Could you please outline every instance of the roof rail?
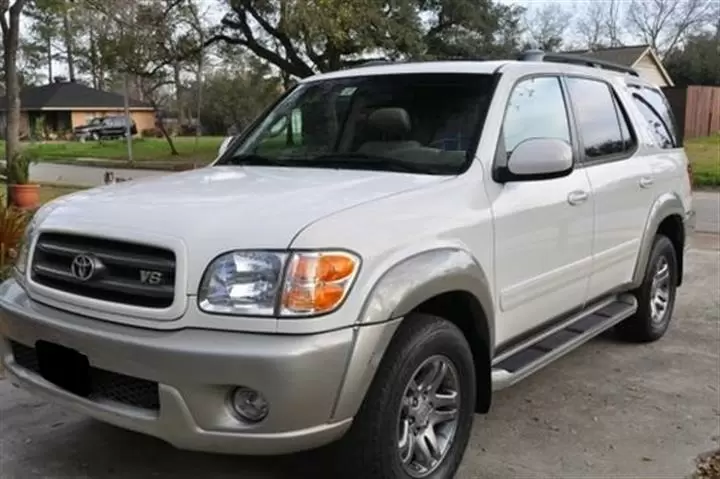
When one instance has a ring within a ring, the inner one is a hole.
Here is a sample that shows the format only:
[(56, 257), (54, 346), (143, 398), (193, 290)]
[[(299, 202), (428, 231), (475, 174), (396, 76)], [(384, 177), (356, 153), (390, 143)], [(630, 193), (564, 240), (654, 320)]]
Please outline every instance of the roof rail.
[(628, 74), (639, 77), (638, 73), (635, 69), (618, 64), (580, 55), (557, 53), (546, 53), (541, 50), (529, 50), (522, 53), (518, 59), (521, 61), (539, 61), (572, 64), (615, 71)]
[(354, 67), (366, 67), (384, 65), (398, 63), (394, 61), (387, 59), (372, 59), (374, 60), (369, 60), (361, 63), (355, 64)]
[(353, 68), (376, 66), (392, 64), (398, 64), (414, 62), (434, 62), (467, 61), (486, 61), (489, 59), (485, 57), (476, 57), (450, 56), (445, 57), (440, 57), (424, 59), (415, 59), (397, 60), (378, 58), (354, 62), (346, 66)]

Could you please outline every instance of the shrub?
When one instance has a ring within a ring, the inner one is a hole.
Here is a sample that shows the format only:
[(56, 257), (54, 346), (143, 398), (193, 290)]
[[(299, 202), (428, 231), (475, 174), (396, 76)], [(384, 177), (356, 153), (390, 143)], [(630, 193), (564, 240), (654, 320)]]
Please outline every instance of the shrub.
[(20, 247), (22, 238), (26, 227), (33, 214), (11, 206), (7, 206), (5, 201), (0, 201), (0, 280), (5, 280), (10, 276), (14, 262)]
[(5, 172), (9, 184), (29, 184), (29, 170), (30, 164), (37, 162), (37, 158), (36, 155), (28, 151), (23, 151), (15, 154), (13, 158), (6, 167)]

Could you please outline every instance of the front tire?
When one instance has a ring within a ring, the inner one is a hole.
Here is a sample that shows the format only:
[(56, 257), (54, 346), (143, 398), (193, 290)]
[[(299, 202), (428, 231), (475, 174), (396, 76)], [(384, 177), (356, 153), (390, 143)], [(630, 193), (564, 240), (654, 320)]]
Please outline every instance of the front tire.
[(677, 254), (674, 245), (665, 235), (657, 235), (650, 254), (643, 282), (635, 292), (638, 302), (638, 310), (634, 315), (621, 323), (617, 326), (617, 331), (621, 339), (633, 342), (650, 342), (655, 341), (663, 337), (669, 326), (674, 308), (677, 288), (678, 268)]
[(454, 477), (468, 443), (472, 425), (476, 393), (475, 372), (471, 350), (462, 332), (453, 324), (439, 317), (412, 313), (405, 318), (387, 350), (370, 388), (349, 432), (337, 445), (339, 449), (339, 477), (370, 479), (448, 479)]

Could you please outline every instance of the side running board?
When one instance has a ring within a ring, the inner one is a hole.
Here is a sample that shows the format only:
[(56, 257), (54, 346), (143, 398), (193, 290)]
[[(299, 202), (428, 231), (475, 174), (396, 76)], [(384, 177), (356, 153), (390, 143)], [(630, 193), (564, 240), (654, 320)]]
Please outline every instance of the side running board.
[(561, 357), (635, 313), (638, 306), (636, 298), (629, 294), (623, 294), (598, 303), (589, 308), (546, 330), (498, 356), (493, 362), (492, 373), (492, 385), (494, 391), (509, 387)]

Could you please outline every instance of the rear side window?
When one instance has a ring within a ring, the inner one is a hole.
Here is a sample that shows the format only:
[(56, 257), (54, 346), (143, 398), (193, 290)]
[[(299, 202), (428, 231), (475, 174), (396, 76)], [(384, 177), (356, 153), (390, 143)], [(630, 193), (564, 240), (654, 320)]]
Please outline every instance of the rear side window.
[(515, 87), (510, 97), (503, 125), (503, 131), (505, 150), (509, 156), (517, 145), (530, 138), (551, 138), (564, 140), (570, 143), (570, 130), (566, 108), (560, 81), (558, 77), (536, 77), (519, 82)]
[(578, 129), (583, 144), (586, 160), (591, 161), (628, 153), (634, 148), (635, 142), (627, 119), (615, 95), (608, 84), (602, 81), (574, 77), (570, 77), (567, 81), (571, 99), (574, 105)]
[(668, 103), (663, 94), (656, 90), (648, 88), (637, 88), (634, 97), (636, 104), (644, 118), (648, 121), (649, 128), (661, 148), (668, 149), (679, 147), (678, 138), (675, 126), (674, 117)]

